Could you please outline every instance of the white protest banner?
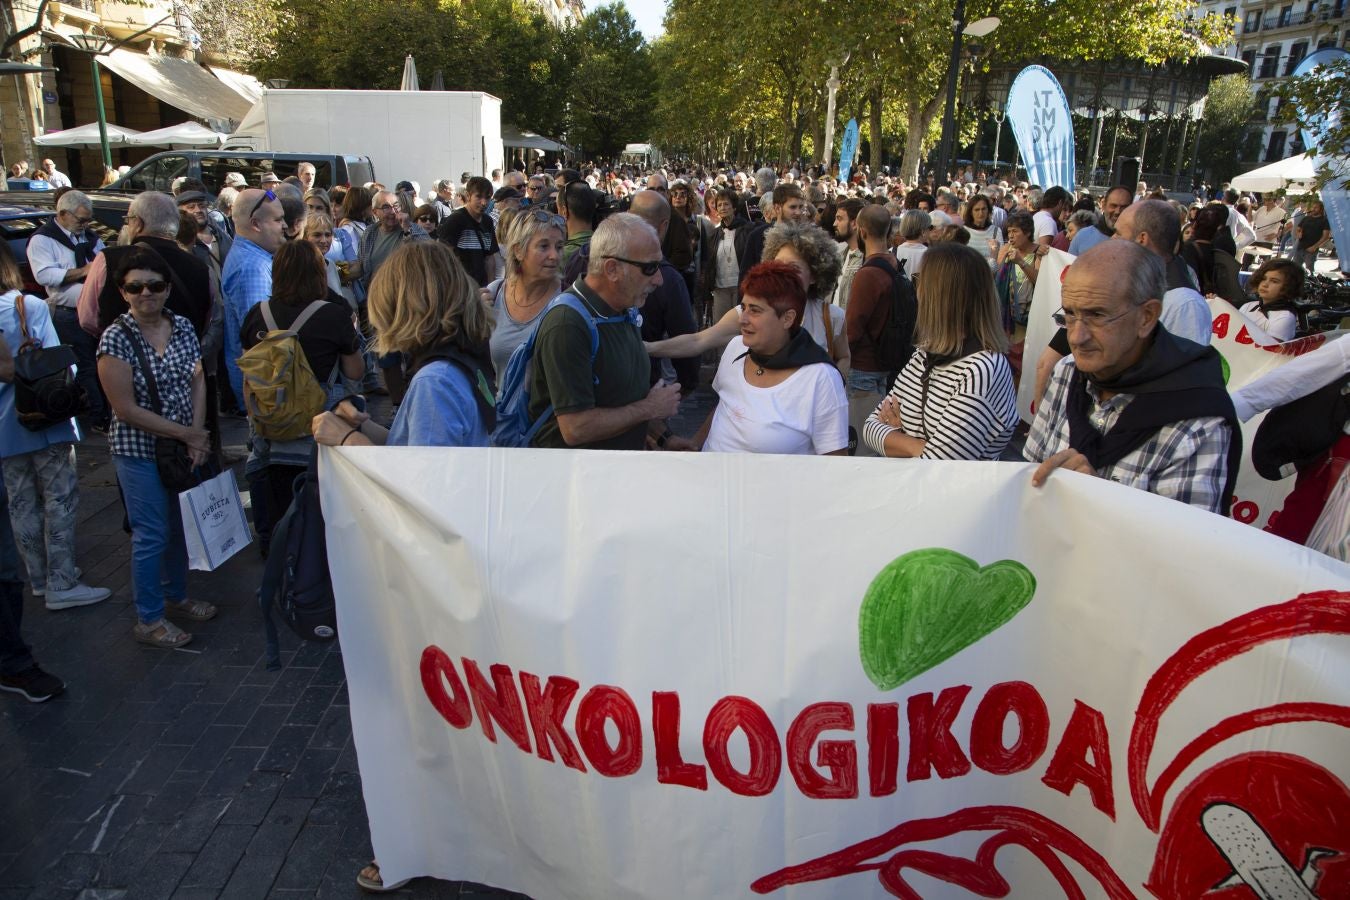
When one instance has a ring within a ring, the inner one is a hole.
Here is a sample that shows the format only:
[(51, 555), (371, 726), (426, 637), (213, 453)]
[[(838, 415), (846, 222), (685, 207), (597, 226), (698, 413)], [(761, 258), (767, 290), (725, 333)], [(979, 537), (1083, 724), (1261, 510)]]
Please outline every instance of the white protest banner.
[(1032, 404), (1039, 399), (1034, 397), (1036, 363), (1057, 331), (1052, 316), (1060, 309), (1061, 281), (1065, 269), (1075, 260), (1075, 256), (1062, 251), (1051, 249), (1041, 258), (1024, 340), (1022, 371), (1018, 394), (1019, 414), (1023, 420), (1029, 422), (1033, 419)]
[[(1324, 344), (1328, 340), (1341, 338), (1341, 332), (1317, 334), (1283, 343), (1271, 342), (1266, 335), (1236, 308), (1222, 298), (1212, 296), (1207, 298), (1213, 320), (1212, 344), (1223, 357), (1228, 389), (1233, 392), (1289, 361)], [(1231, 516), (1239, 521), (1268, 531), (1274, 514), (1279, 512), (1296, 481), (1292, 475), (1279, 481), (1269, 481), (1257, 473), (1251, 461), (1251, 451), (1257, 430), (1266, 415), (1264, 411), (1243, 424), (1243, 456), (1235, 489)]]
[(1060, 471), (1040, 490), (1029, 487), (1030, 465), (700, 454), (417, 448), (322, 449), (322, 496), (354, 730), (373, 845), (386, 882), (424, 875), (481, 882), (543, 898), (929, 897), (1199, 897), (1223, 882), (1269, 897), (1346, 896), (1350, 870), (1350, 567), (1224, 518), (1089, 476)]

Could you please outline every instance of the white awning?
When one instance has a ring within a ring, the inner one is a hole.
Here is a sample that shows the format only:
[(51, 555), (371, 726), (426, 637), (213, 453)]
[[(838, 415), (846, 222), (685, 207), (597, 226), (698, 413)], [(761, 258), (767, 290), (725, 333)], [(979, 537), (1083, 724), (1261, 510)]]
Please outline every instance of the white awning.
[(240, 120), (247, 114), (251, 104), (205, 68), (193, 62), (168, 56), (152, 56), (123, 49), (118, 49), (99, 57), (99, 62), (153, 96), (198, 118)]
[(129, 138), (127, 142), (134, 145), (166, 147), (175, 149), (201, 147), (218, 148), (226, 136), (194, 121), (190, 121), (176, 125), (140, 133)]
[[(97, 122), (59, 131), (51, 132), (34, 138), (33, 143), (42, 147), (58, 147), (72, 149), (97, 149), (101, 147), (99, 128)], [(130, 143), (131, 138), (141, 133), (110, 123), (105, 123), (109, 146)]]
[(533, 149), (557, 152), (563, 152), (569, 149), (561, 143), (529, 131), (524, 131), (504, 124), (501, 129), (501, 138), (503, 145), (507, 147)]
[(210, 71), (225, 84), (241, 96), (250, 104), (256, 103), (261, 97), (263, 92), (263, 85), (253, 76), (233, 70), (213, 66)]
[(1301, 186), (1309, 184), (1314, 181), (1315, 173), (1312, 160), (1304, 154), (1299, 154), (1242, 174), (1232, 179), (1231, 186), (1234, 190), (1263, 192), (1280, 190), (1290, 186)]

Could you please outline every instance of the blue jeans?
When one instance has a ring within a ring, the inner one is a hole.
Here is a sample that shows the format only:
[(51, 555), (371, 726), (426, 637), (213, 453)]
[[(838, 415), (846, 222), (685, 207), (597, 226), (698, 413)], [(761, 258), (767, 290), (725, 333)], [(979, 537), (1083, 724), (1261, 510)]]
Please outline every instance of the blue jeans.
[(164, 618), (166, 600), (179, 603), (186, 598), (187, 554), (177, 496), (166, 491), (160, 479), (154, 460), (118, 455), (112, 456), (124, 496), (132, 532), (132, 576), (134, 600), (139, 621), (144, 624), (155, 624)]
[(884, 396), (889, 390), (891, 386), (887, 373), (868, 372), (855, 369), (851, 369), (847, 377), (847, 387), (850, 391), (865, 392), (877, 394)]

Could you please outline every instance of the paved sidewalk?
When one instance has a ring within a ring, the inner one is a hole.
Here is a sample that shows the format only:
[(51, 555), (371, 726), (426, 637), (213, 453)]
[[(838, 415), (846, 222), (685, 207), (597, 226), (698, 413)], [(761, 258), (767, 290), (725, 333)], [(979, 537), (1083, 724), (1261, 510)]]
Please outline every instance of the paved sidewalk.
[[(67, 681), (66, 695), (40, 705), (0, 693), (0, 900), (15, 898), (245, 898), (358, 897), (354, 875), (372, 856), (351, 728), (344, 671), (339, 646), (304, 644), (282, 629), (283, 671), (267, 672), (255, 592), (263, 566), (255, 543), (214, 573), (190, 573), (190, 595), (221, 607), (217, 619), (189, 627), (196, 637), (186, 648), (167, 652), (135, 643), (130, 634), (135, 618), (130, 596), (130, 547), (105, 442), (95, 435), (77, 449), (81, 492), (76, 555), (87, 583), (113, 588), (113, 597), (96, 606), (53, 612), (30, 594), (24, 612), (24, 633), (41, 665)], [(498, 898), (517, 896), (477, 885), (419, 879), (400, 892), (401, 896)], [(226, 420), (226, 444), (242, 450), (244, 422)]]

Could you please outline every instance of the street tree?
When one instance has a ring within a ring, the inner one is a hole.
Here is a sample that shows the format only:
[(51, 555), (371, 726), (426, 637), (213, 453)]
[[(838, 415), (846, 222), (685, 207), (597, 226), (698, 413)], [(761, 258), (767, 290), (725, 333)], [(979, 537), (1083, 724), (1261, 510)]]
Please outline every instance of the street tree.
[(1201, 125), (1203, 138), (1199, 141), (1198, 167), (1207, 172), (1211, 182), (1217, 184), (1228, 181), (1238, 174), (1242, 160), (1250, 158), (1254, 149), (1253, 142), (1254, 135), (1248, 134), (1248, 124), (1256, 107), (1252, 92), (1251, 79), (1245, 73), (1218, 77), (1210, 84)]
[(646, 139), (656, 88), (650, 50), (622, 0), (596, 8), (586, 16), (568, 39), (578, 47), (578, 56), (566, 102), (570, 108), (571, 127), (568, 137), (581, 144), (590, 156), (617, 157), (626, 143)]
[(1321, 189), (1334, 182), (1350, 178), (1350, 116), (1345, 115), (1350, 106), (1350, 57), (1342, 57), (1332, 63), (1320, 66), (1303, 75), (1286, 80), (1273, 90), (1284, 102), (1280, 109), (1282, 121), (1312, 132), (1315, 146), (1306, 148), (1308, 152), (1316, 151), (1320, 163), (1316, 172), (1315, 189)]

